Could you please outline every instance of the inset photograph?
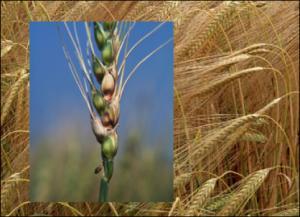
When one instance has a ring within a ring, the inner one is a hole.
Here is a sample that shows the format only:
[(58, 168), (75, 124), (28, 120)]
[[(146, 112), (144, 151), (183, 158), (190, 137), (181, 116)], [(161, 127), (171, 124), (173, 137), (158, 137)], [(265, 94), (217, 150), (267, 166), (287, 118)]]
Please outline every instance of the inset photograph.
[(31, 22), (30, 27), (30, 163), (30, 200), (35, 201), (89, 201), (118, 201), (122, 202), (135, 201), (145, 202), (173, 200), (173, 22)]

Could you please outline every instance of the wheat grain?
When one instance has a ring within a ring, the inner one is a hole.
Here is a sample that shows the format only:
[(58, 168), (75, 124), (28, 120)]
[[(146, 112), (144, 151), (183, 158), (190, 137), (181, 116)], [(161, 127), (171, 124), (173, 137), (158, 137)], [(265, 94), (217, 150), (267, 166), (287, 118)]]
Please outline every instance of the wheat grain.
[(253, 195), (261, 185), (268, 175), (271, 169), (267, 168), (262, 170), (257, 171), (249, 176), (245, 181), (245, 182), (236, 193), (232, 194), (232, 195), (229, 200), (221, 210), (221, 211), (217, 214), (221, 216), (236, 215), (238, 212)]
[(13, 48), (14, 44), (13, 42), (9, 40), (4, 40), (6, 41), (1, 41), (1, 58), (2, 58)]
[(244, 69), (246, 70), (241, 70), (241, 71), (229, 74), (227, 74), (222, 78), (213, 82), (208, 86), (204, 86), (204, 87), (200, 89), (198, 94), (201, 95), (207, 94), (217, 89), (221, 86), (225, 84), (230, 84), (230, 82), (236, 79), (238, 79), (251, 73), (264, 71), (264, 68), (262, 67), (253, 67), (255, 68)]
[(264, 135), (259, 133), (248, 132), (246, 133), (241, 137), (240, 141), (246, 141), (253, 142), (264, 143), (268, 140), (267, 139)]
[(214, 198), (213, 198), (209, 201), (207, 203), (205, 207), (205, 210), (207, 210), (215, 212), (219, 211), (226, 203), (229, 199), (231, 195), (229, 194), (222, 194), (218, 196)]
[(24, 81), (25, 80), (29, 77), (29, 74), (25, 72), (27, 71), (24, 69), (21, 73), (21, 75), (17, 81), (14, 84), (11, 88), (9, 94), (3, 107), (1, 110), (1, 126), (3, 125), (6, 118), (11, 107), (12, 103), (17, 95), (20, 87)]
[(175, 177), (174, 182), (174, 188), (178, 188), (183, 185), (184, 185), (189, 182), (190, 182), (191, 178), (192, 175), (188, 173), (183, 173), (185, 174), (180, 174), (180, 175)]
[[(228, 136), (233, 134), (238, 129), (242, 127), (246, 124), (256, 120), (260, 117), (259, 116), (255, 114), (244, 116), (243, 116), (232, 121), (232, 123), (220, 130), (214, 134), (201, 141), (199, 146), (195, 146), (197, 147), (192, 152), (200, 156), (205, 156), (214, 146), (218, 144), (223, 143)], [(235, 136), (238, 137), (238, 136), (239, 135)]]
[[(16, 198), (20, 201), (20, 192), (18, 188), (20, 187), (19, 182), (29, 182), (29, 180), (24, 178), (21, 178), (21, 174), (22, 174), (27, 171), (29, 167), (25, 167), (19, 172), (13, 174), (6, 179), (2, 181), (1, 182), (1, 215), (7, 212), (11, 204), (9, 203), (12, 201)], [(22, 214), (24, 213), (23, 208), (21, 208)], [(13, 211), (9, 212), (12, 213)], [(11, 190), (15, 189), (14, 190), (14, 191)]]
[(214, 189), (217, 181), (217, 178), (213, 178), (211, 179), (210, 179), (204, 183), (202, 185), (197, 191), (194, 196), (188, 209), (187, 214), (187, 215), (194, 216), (192, 215), (197, 215), (208, 199), (210, 195)]
[(11, 192), (16, 186), (16, 182), (10, 182), (12, 181), (20, 178), (20, 173), (15, 173), (13, 174), (5, 180), (1, 181), (1, 215), (5, 215), (5, 214), (7, 211), (8, 203), (12, 201), (10, 199), (9, 197)]
[(225, 29), (232, 25), (233, 22), (235, 22), (236, 10), (239, 7), (243, 7), (248, 3), (232, 2), (225, 2), (222, 4), (216, 9), (218, 11), (213, 13), (214, 14), (211, 22), (203, 29), (200, 30), (202, 30), (200, 34), (195, 34), (195, 38), (194, 38), (182, 48), (180, 53), (178, 55), (179, 58), (185, 57), (186, 58), (194, 56), (194, 55), (200, 48), (204, 46), (205, 42), (206, 44), (208, 40), (213, 40), (220, 31), (220, 27), (221, 25), (223, 29)]

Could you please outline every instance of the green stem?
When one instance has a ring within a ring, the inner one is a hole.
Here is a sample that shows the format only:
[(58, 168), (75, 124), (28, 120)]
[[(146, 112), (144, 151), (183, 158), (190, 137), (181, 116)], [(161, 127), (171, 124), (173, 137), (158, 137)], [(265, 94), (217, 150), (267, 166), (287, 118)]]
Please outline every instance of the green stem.
[(105, 159), (104, 161), (105, 163), (104, 172), (105, 170), (105, 175), (108, 181), (109, 182), (113, 174), (113, 161), (112, 159), (108, 160)]
[(112, 159), (108, 159), (103, 156), (102, 155), (103, 159), (103, 164), (104, 172), (105, 176), (101, 178), (100, 185), (99, 198), (99, 202), (107, 202), (107, 201), (108, 194), (109, 182), (113, 174), (113, 161)]
[(106, 178), (107, 177), (103, 177), (102, 179), (101, 177), (100, 185), (99, 198), (99, 202), (107, 202), (108, 190), (109, 185), (107, 184), (109, 184)]

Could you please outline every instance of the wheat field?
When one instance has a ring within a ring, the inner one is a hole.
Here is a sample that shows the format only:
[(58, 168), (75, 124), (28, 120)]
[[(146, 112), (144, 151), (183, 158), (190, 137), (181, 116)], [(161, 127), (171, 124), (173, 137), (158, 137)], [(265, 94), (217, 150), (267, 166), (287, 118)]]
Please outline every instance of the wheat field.
[[(77, 215), (81, 216), (116, 215), (144, 215), (167, 216), (186, 215), (209, 216), (221, 215), (278, 216), (299, 216), (299, 210), (299, 2), (221, 2), (217, 1), (203, 2), (128, 2), (15, 2), (1, 1), (1, 216), (40, 216), (54, 216)], [(135, 202), (121, 203), (31, 203), (28, 196), (30, 179), (29, 174), (29, 83), (30, 73), (28, 25), (30, 21), (71, 21), (113, 20), (138, 21), (162, 21), (166, 20), (174, 22), (174, 198), (174, 203), (139, 203)]]

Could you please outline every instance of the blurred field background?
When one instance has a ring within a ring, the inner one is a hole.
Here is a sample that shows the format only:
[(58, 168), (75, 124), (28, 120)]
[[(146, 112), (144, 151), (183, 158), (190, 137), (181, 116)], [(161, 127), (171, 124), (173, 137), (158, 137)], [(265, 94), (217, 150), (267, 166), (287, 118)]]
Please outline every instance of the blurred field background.
[[(30, 27), (30, 162), (31, 167), (30, 172), (31, 181), (30, 186), (30, 201), (97, 201), (99, 187), (100, 175), (94, 175), (94, 170), (101, 162), (100, 147), (92, 131), (88, 109), (72, 76), (62, 50), (61, 40), (57, 28), (59, 27), (66, 45), (76, 61), (74, 48), (67, 34), (63, 23), (53, 22), (31, 22)], [(111, 183), (109, 201), (173, 201), (173, 183), (173, 45), (170, 43), (154, 55), (139, 68), (134, 77), (129, 81), (121, 100), (121, 110), (120, 125), (118, 129), (119, 141), (118, 153), (114, 163), (114, 178)], [(125, 72), (125, 77), (143, 57), (173, 36), (172, 22), (165, 24), (132, 53), (127, 60)], [(157, 26), (159, 22), (141, 22), (136, 24), (131, 34), (128, 46), (132, 47), (137, 40)], [(84, 24), (80, 22), (76, 24), (81, 42), (81, 49), (86, 51), (86, 43), (87, 39)], [(68, 26), (74, 26), (70, 22)]]
[[(216, 2), (168, 2), (1, 2), (1, 215), (8, 215), (127, 215), (198, 215), (299, 216), (299, 210), (299, 2)], [(29, 49), (28, 24), (29, 20), (42, 21), (81, 20), (112, 20), (114, 16), (118, 20), (149, 20), (156, 21), (169, 20), (174, 22), (175, 43), (174, 54), (174, 184), (173, 189), (175, 201), (171, 203), (68, 203), (64, 202), (42, 203), (30, 203), (29, 198), (29, 81)]]

